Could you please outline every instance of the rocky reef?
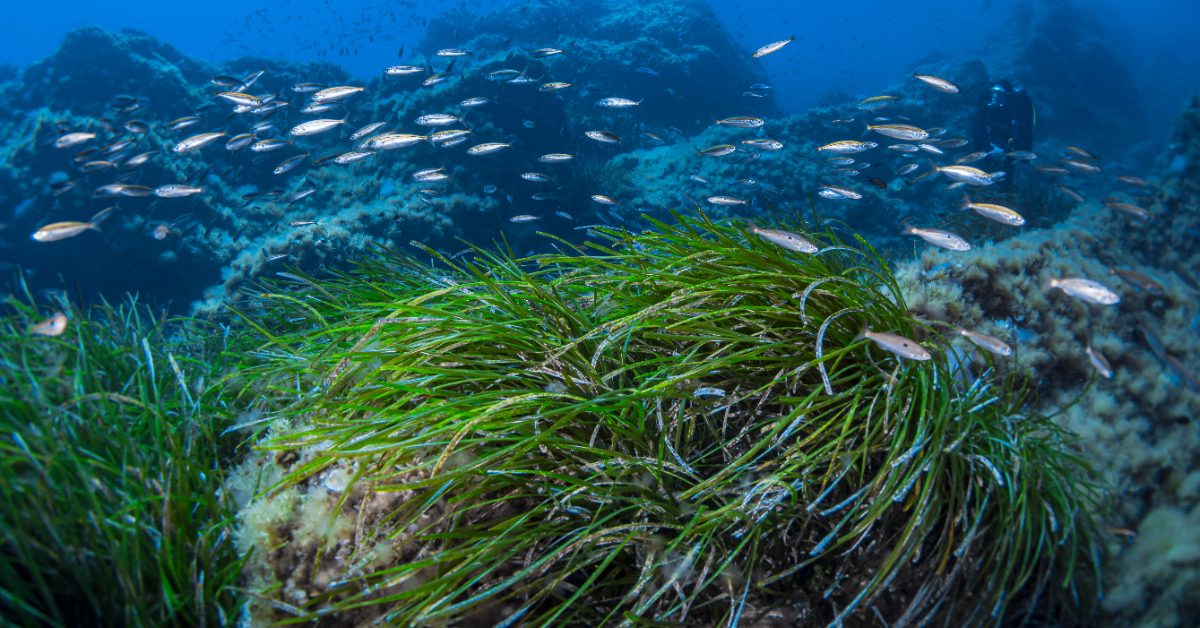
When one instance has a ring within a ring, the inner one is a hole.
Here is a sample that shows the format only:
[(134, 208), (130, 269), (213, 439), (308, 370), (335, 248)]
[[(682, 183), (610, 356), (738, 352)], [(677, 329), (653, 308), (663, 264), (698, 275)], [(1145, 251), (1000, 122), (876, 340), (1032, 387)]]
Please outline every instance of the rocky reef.
[[(1145, 185), (1126, 185), (1126, 194), (1148, 209), (1150, 217), (1144, 221), (1094, 201), (1079, 207), (1069, 219), (1049, 229), (1036, 230), (965, 253), (928, 252), (897, 270), (912, 312), (927, 318), (1012, 338), (1016, 350), (1014, 367), (1037, 386), (1036, 405), (1057, 415), (1059, 423), (1078, 433), (1110, 496), (1104, 508), (1111, 554), (1103, 608), (1108, 624), (1180, 625), (1200, 612), (1189, 589), (1200, 577), (1200, 544), (1189, 528), (1200, 512), (1200, 436), (1194, 418), (1200, 414), (1200, 308), (1200, 288), (1195, 271), (1200, 263), (1200, 161), (1200, 102), (1194, 102), (1178, 122), (1170, 149)], [(1123, 300), (1115, 307), (1086, 304), (1047, 289), (1048, 279), (1065, 276), (1092, 277), (1118, 290)], [(1101, 355), (1112, 374), (1105, 375), (1088, 353)]]

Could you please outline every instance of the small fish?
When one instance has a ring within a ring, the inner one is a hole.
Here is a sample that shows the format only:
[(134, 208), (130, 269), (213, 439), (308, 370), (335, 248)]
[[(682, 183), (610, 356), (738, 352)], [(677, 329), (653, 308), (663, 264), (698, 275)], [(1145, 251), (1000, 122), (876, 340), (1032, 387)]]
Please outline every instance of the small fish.
[(739, 116), (715, 120), (716, 124), (726, 126), (737, 128), (757, 128), (763, 126), (764, 120), (761, 118), (749, 116)]
[(119, 190), (120, 195), (128, 197), (145, 197), (153, 194), (153, 189), (147, 186), (127, 184), (122, 184)]
[(317, 114), (336, 109), (342, 106), (340, 102), (329, 102), (327, 103), (311, 103), (302, 108), (299, 112), (306, 114)]
[(889, 106), (899, 99), (892, 95), (878, 95), (866, 98), (858, 102), (856, 106), (859, 110), (868, 111), (875, 111)]
[(773, 42), (762, 46), (755, 50), (751, 55), (752, 58), (760, 58), (775, 53), (796, 39), (794, 35), (786, 39)]
[(914, 74), (913, 77), (944, 93), (955, 94), (959, 93), (959, 88), (953, 83), (945, 79), (930, 75)]
[(231, 91), (217, 93), (216, 96), (223, 99), (238, 105), (253, 107), (261, 106), (263, 103), (262, 98), (241, 92)]
[(887, 149), (897, 152), (908, 154), (917, 152), (921, 149), (918, 146), (910, 144), (894, 144), (887, 146)]
[(573, 222), (575, 218), (568, 213), (561, 210), (557, 210), (553, 213), (557, 216), (565, 220)]
[(95, 160), (83, 163), (80, 167), (80, 172), (88, 173), (112, 169), (116, 168), (117, 164), (111, 161), (103, 160)]
[(154, 194), (161, 198), (177, 198), (191, 196), (202, 192), (203, 188), (195, 186), (191, 186), (183, 184), (166, 184), (155, 188)]
[(1016, 161), (1024, 161), (1028, 162), (1038, 159), (1038, 155), (1031, 151), (1009, 151), (1005, 156)]
[(384, 73), (385, 75), (394, 76), (399, 76), (419, 74), (425, 72), (427, 68), (422, 66), (408, 65), (396, 65), (385, 68)]
[(490, 81), (498, 82), (501, 81), (506, 81), (521, 75), (520, 70), (510, 69), (501, 69), (490, 72), (485, 77)]
[(236, 151), (246, 147), (256, 140), (256, 136), (251, 133), (242, 133), (231, 138), (224, 144), (227, 151)]
[(124, 127), (127, 131), (140, 135), (146, 134), (149, 130), (148, 124), (140, 120), (130, 120), (125, 122)]
[(289, 221), (289, 226), (294, 228), (299, 227), (308, 226), (317, 224), (317, 221), (313, 220), (295, 220), (290, 222)]
[(362, 127), (349, 136), (349, 141), (356, 141), (376, 131), (385, 125), (387, 122), (375, 122)]
[(975, 186), (985, 186), (992, 185), (1004, 176), (1004, 172), (998, 172), (988, 173), (974, 167), (961, 165), (941, 166), (933, 164), (930, 174), (937, 173), (944, 174), (955, 181)]
[(492, 143), (484, 143), (473, 146), (467, 149), (467, 154), (472, 155), (484, 155), (491, 154), (510, 147), (512, 144), (506, 143), (490, 142)]
[(1125, 270), (1114, 268), (1110, 268), (1110, 274), (1116, 275), (1130, 285), (1144, 292), (1157, 296), (1164, 296), (1166, 292), (1164, 287), (1159, 283), (1146, 275), (1130, 270)]
[(1109, 362), (1104, 355), (1089, 342), (1085, 347), (1085, 351), (1090, 363), (1100, 376), (1106, 379), (1112, 379), (1114, 372)]
[(414, 172), (412, 176), (413, 180), (419, 182), (437, 182), (449, 180), (449, 175), (444, 172), (445, 168), (430, 168)]
[(641, 100), (635, 101), (630, 99), (619, 97), (608, 97), (597, 100), (595, 104), (600, 107), (607, 108), (627, 108), (637, 106), (641, 104)]
[(185, 116), (172, 121), (168, 125), (168, 129), (173, 131), (182, 129), (200, 122), (201, 118), (198, 116), (192, 115), (194, 116)]
[(548, 82), (543, 84), (539, 87), (539, 91), (548, 92), (561, 90), (572, 86), (572, 83), (564, 82)]
[(966, 165), (977, 162), (987, 157), (987, 153), (980, 151), (978, 152), (971, 153), (960, 158), (955, 161), (955, 165)]
[(485, 97), (473, 97), (462, 100), (459, 105), (464, 108), (472, 108), (481, 106), (490, 103), (492, 99)]
[(289, 135), (296, 137), (314, 135), (330, 130), (345, 123), (346, 119), (316, 119), (301, 123), (290, 129)]
[(1183, 384), (1194, 392), (1200, 393), (1200, 379), (1179, 359), (1167, 352), (1161, 340), (1150, 330), (1143, 327), (1140, 330), (1145, 341), (1160, 360), (1177, 375)]
[(459, 117), (449, 114), (427, 114), (416, 118), (415, 123), (422, 126), (444, 126), (461, 121)]
[[(970, 142), (964, 138), (951, 138), (953, 139), (940, 140), (936, 142), (936, 146), (946, 149), (954, 149), (966, 146)], [(930, 135), (934, 136), (934, 131), (930, 129)]]
[(877, 147), (879, 145), (874, 142), (868, 142), (853, 140), (840, 140), (822, 146), (817, 149), (819, 151), (826, 151), (837, 154), (853, 154), (863, 152)]
[(446, 129), (432, 133), (429, 137), (429, 143), (436, 145), (443, 147), (449, 147), (466, 140), (471, 133), (469, 130), (457, 129)]
[(244, 78), (241, 82), (235, 89), (235, 91), (244, 91), (250, 87), (265, 73), (265, 69), (253, 73)]
[(1150, 185), (1148, 181), (1141, 177), (1126, 175), (1116, 176), (1117, 180), (1126, 184), (1138, 187), (1147, 187)]
[(308, 157), (309, 153), (308, 152), (290, 157), (279, 164), (272, 172), (277, 175), (286, 173), (294, 169)]
[(372, 137), (361, 144), (359, 148), (371, 150), (393, 150), (408, 147), (429, 139), (429, 136), (421, 135), (398, 133), (386, 133)]
[(1012, 347), (998, 338), (975, 331), (959, 328), (957, 333), (971, 341), (975, 345), (991, 353), (1002, 356), (1008, 356), (1012, 355), (1013, 351)]
[(36, 230), (30, 237), (34, 240), (40, 242), (48, 242), (57, 241), (73, 237), (89, 230), (100, 231), (99, 226), (112, 212), (114, 208), (110, 207), (97, 212), (88, 222), (67, 221), (48, 224)]
[(66, 329), (68, 322), (68, 317), (60, 311), (55, 313), (48, 318), (31, 326), (29, 329), (30, 334), (39, 336), (54, 337), (60, 336)]
[(538, 161), (545, 163), (560, 163), (574, 159), (574, 155), (565, 153), (550, 153), (539, 156)]
[(744, 205), (749, 202), (745, 200), (729, 196), (716, 195), (718, 196), (714, 196), (708, 197), (707, 200), (710, 204), (727, 206), (734, 205)]
[(844, 187), (832, 185), (826, 185), (821, 187), (818, 193), (823, 197), (829, 199), (836, 199), (841, 198), (853, 200), (859, 200), (863, 198), (862, 194), (856, 191)]
[(589, 130), (585, 132), (585, 136), (598, 142), (605, 143), (620, 143), (620, 137), (610, 131), (600, 130)]
[(307, 82), (293, 84), (292, 91), (298, 93), (311, 93), (327, 88), (327, 85), (319, 83)]
[(919, 165), (915, 163), (910, 163), (902, 166), (896, 171), (899, 176), (905, 176), (913, 172), (919, 168)]
[(1074, 159), (1063, 159), (1059, 162), (1070, 170), (1081, 173), (1088, 174), (1092, 174), (1101, 172), (1101, 167), (1090, 162)]
[(288, 197), (286, 201), (289, 205), (297, 202), (316, 192), (316, 188), (308, 188), (299, 190)]
[(268, 152), (280, 149), (290, 144), (292, 142), (274, 138), (259, 140), (250, 145), (250, 150), (254, 152)]
[(534, 50), (530, 53), (532, 58), (539, 59), (563, 54), (563, 50), (550, 47), (542, 48)]
[(784, 148), (784, 144), (780, 141), (774, 139), (764, 138), (753, 138), (751, 139), (746, 139), (741, 141), (742, 144), (749, 146), (755, 149), (771, 151), (780, 150)]
[(609, 196), (598, 194), (590, 196), (594, 202), (604, 205), (612, 206), (617, 205), (617, 202)]
[(210, 133), (204, 133), (192, 136), (185, 139), (176, 144), (172, 148), (173, 152), (182, 153), (198, 150), (227, 135), (223, 132), (212, 132)]
[(1149, 220), (1150, 216), (1149, 210), (1133, 204), (1119, 201), (1112, 199), (1106, 199), (1104, 203), (1106, 207), (1131, 215), (1142, 220)]
[(314, 93), (311, 97), (312, 102), (318, 104), (324, 104), (342, 100), (354, 94), (364, 91), (365, 88), (360, 86), (336, 86), (320, 90)]
[(945, 152), (938, 147), (927, 143), (918, 143), (918, 149), (932, 154), (939, 155), (945, 154), (943, 153)]
[(969, 196), (964, 195), (964, 200), (960, 209), (969, 209), (986, 218), (1005, 224), (1013, 226), (1021, 226), (1025, 224), (1025, 219), (1017, 212), (1009, 208), (1000, 205), (987, 203), (978, 203), (972, 202)]
[(899, 124), (891, 124), (873, 125), (867, 124), (866, 129), (893, 139), (910, 140), (924, 140), (929, 138), (929, 132), (921, 128), (909, 125)]
[(921, 361), (931, 360), (932, 356), (929, 351), (913, 340), (899, 335), (883, 332), (875, 332), (865, 328), (858, 336), (859, 340), (864, 338), (872, 340), (880, 347), (903, 358)]
[(1098, 157), (1091, 152), (1078, 146), (1069, 145), (1065, 147), (1066, 151), (1092, 161), (1097, 161)]
[(710, 157), (719, 157), (728, 155), (736, 151), (736, 146), (729, 144), (718, 144), (699, 151), (698, 152), (699, 155)]
[(1050, 278), (1046, 285), (1047, 290), (1057, 288), (1071, 296), (1090, 303), (1102, 305), (1113, 305), (1119, 303), (1121, 299), (1116, 293), (1098, 282), (1083, 278)]
[(966, 240), (955, 234), (950, 232), (936, 229), (920, 228), (909, 225), (904, 228), (901, 234), (908, 235), (914, 235), (933, 245), (953, 251), (966, 251), (971, 250), (971, 246)]
[(520, 215), (515, 215), (510, 218), (509, 221), (515, 223), (522, 223), (535, 221), (539, 220), (539, 217), (527, 214), (518, 214)]
[(551, 181), (552, 177), (543, 173), (533, 172), (525, 172), (520, 175), (521, 178), (528, 181), (542, 183)]
[(1057, 183), (1056, 188), (1064, 194), (1076, 202), (1084, 202), (1085, 198), (1076, 190), (1062, 183)]
[(819, 247), (815, 244), (801, 235), (788, 231), (783, 230), (762, 228), (755, 226), (750, 226), (749, 231), (760, 238), (791, 251), (810, 254), (819, 251)]
[(348, 151), (337, 156), (332, 160), (338, 164), (348, 164), (360, 161), (374, 154), (374, 151)]
[(451, 48), (444, 49), (441, 49), (435, 52), (435, 55), (441, 57), (460, 57), (469, 55), (472, 53), (464, 49)]

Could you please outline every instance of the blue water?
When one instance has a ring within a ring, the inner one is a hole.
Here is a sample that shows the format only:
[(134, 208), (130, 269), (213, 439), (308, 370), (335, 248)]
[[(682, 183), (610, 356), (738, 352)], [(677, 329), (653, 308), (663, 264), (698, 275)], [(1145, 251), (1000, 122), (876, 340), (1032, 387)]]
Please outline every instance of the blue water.
[[(247, 54), (282, 56), (295, 61), (321, 59), (334, 61), (354, 76), (369, 78), (378, 75), (381, 64), (393, 63), (400, 45), (414, 46), (425, 35), (427, 21), (449, 9), (479, 14), (510, 4), (511, 0), (369, 2), (355, 0), (213, 1), (203, 3), (152, 3), (124, 0), (103, 3), (71, 0), (55, 2), (53, 12), (40, 3), (13, 3), (0, 27), (0, 64), (26, 65), (53, 52), (67, 31), (85, 25), (143, 30), (194, 57), (219, 62)], [(813, 105), (826, 93), (868, 94), (922, 60), (938, 54), (952, 58), (985, 55), (989, 39), (1020, 5), (1048, 5), (1056, 3), (965, 0), (810, 2), (708, 0), (709, 5), (735, 40), (748, 49), (795, 33), (802, 51), (787, 59), (770, 59), (765, 63), (784, 107), (792, 112)], [(1146, 3), (1123, 0), (1091, 0), (1079, 3), (1103, 30), (1097, 34), (1122, 51), (1122, 60), (1136, 76), (1139, 97), (1145, 101), (1159, 132), (1200, 82), (1200, 55), (1185, 53), (1200, 22), (1200, 2), (1189, 0), (1154, 0)], [(543, 4), (529, 2), (535, 12)]]

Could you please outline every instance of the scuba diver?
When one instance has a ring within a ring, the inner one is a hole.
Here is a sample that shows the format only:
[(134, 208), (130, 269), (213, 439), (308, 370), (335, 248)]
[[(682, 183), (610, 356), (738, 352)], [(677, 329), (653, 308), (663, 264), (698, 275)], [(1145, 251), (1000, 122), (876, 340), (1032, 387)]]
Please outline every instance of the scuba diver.
[(988, 172), (1003, 171), (1007, 173), (1000, 183), (1001, 188), (1012, 190), (1015, 179), (1014, 165), (1016, 161), (1009, 155), (1015, 151), (1032, 151), (1036, 112), (1033, 103), (1021, 83), (1011, 83), (1007, 79), (994, 82), (981, 98), (974, 135), (975, 150), (988, 153), (988, 157), (980, 167)]

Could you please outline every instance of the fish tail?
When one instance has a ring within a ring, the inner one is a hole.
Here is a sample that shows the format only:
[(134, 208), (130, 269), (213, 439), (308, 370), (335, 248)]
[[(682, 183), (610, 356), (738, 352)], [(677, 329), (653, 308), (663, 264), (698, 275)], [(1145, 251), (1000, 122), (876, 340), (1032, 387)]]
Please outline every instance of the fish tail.
[(963, 202), (959, 209), (963, 210), (968, 209), (973, 205), (968, 193), (963, 193)]
[(99, 231), (98, 225), (102, 222), (114, 211), (114, 207), (108, 207), (97, 212), (89, 221), (90, 228)]

